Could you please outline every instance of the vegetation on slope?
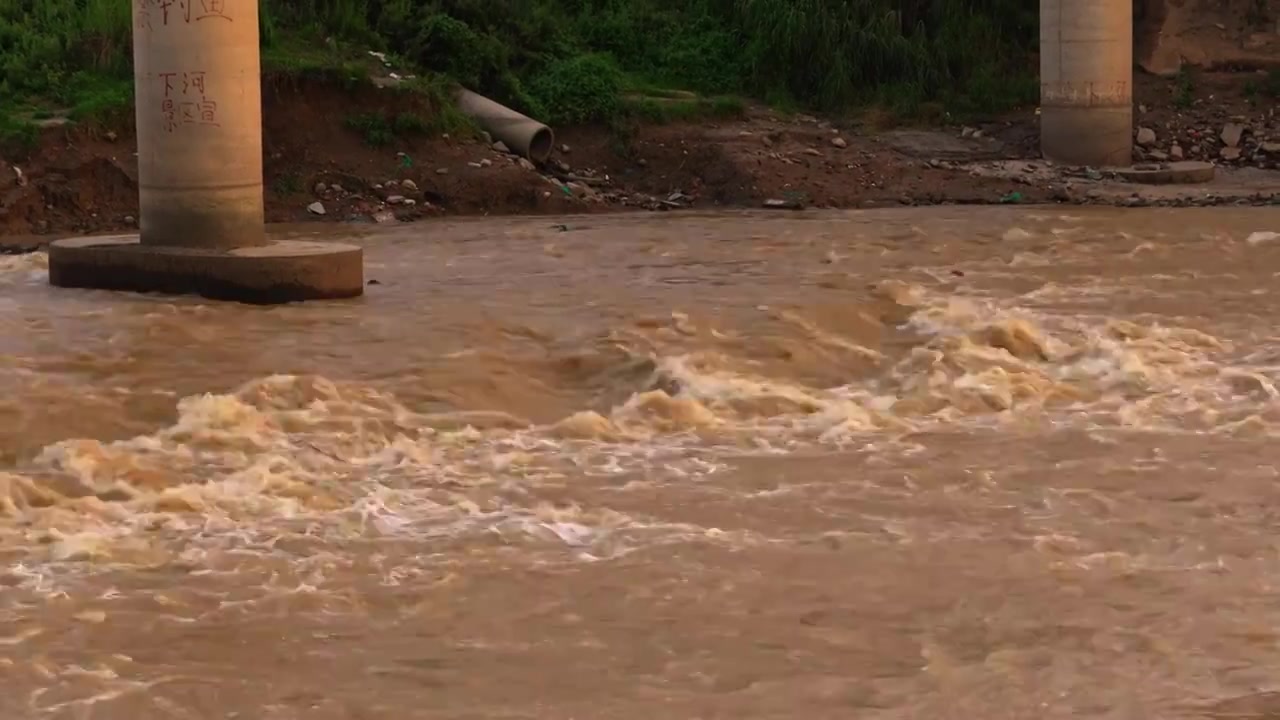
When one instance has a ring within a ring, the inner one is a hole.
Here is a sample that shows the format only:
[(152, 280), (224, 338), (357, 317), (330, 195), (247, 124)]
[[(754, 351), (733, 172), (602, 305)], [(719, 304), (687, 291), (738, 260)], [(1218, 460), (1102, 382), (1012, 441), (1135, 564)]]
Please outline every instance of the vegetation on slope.
[[(906, 115), (946, 111), (964, 114), (998, 111), (1035, 98), (1034, 68), (1030, 64), (1036, 27), (1035, 6), (1020, 0), (261, 0), (265, 66), (287, 69), (346, 62), (362, 47), (386, 51), (420, 71), (453, 79), (553, 123), (608, 122), (629, 109), (623, 94), (651, 94), (657, 88), (677, 88), (711, 96), (752, 96), (778, 105), (841, 111), (872, 104)], [(130, 0), (0, 0), (0, 98), (6, 99), (0, 135), (20, 133), (23, 123), (54, 110), (87, 119), (128, 106), (130, 99)]]

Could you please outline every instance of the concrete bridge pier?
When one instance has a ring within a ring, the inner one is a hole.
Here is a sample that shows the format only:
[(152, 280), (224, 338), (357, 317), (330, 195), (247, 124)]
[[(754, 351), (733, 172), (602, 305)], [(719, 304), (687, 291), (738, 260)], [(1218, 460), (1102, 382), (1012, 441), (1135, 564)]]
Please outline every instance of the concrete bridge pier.
[(1041, 148), (1045, 159), (1071, 165), (1126, 166), (1132, 163), (1133, 133), (1133, 5), (1129, 0), (1040, 0)]
[(140, 235), (78, 238), (54, 242), (49, 249), (50, 281), (54, 286), (184, 294), (255, 303), (271, 303), (360, 296), (364, 290), (362, 252), (359, 246), (305, 242), (270, 242), (265, 235), (264, 216), (258, 0), (188, 0), (170, 3), (159, 0), (132, 0), (140, 210)]

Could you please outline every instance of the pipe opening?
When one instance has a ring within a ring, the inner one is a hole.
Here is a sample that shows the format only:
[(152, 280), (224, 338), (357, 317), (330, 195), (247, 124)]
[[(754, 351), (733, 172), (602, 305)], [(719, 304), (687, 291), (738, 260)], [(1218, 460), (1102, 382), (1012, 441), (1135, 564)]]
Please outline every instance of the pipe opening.
[(554, 143), (554, 134), (549, 128), (543, 127), (535, 132), (533, 136), (529, 141), (528, 152), (531, 159), (537, 162), (544, 162), (548, 160), (552, 154)]

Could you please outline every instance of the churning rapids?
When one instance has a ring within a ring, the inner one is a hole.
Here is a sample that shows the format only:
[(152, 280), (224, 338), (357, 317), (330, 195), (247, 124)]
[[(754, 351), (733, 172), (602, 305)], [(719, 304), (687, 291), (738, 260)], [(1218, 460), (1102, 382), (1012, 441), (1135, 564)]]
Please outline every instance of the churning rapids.
[(48, 288), (42, 255), (0, 257), (0, 717), (125, 719), (688, 718), (1034, 718), (1275, 717), (1280, 711), (1280, 292), (1280, 210), (1250, 208), (1128, 211), (980, 208), (811, 215), (642, 216), (447, 222), (365, 235), (369, 293), (362, 301), (263, 308)]

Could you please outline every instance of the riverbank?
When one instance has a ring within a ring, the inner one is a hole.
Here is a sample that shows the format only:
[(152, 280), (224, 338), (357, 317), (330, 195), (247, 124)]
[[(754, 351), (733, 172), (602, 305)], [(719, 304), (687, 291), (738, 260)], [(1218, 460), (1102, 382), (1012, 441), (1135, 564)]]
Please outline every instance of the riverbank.
[[(645, 100), (672, 110), (626, 126), (557, 128), (557, 153), (542, 167), (506, 152), (466, 125), (442, 123), (420, 94), (401, 92), (382, 83), (339, 83), (323, 77), (292, 77), (264, 83), (265, 190), (268, 222), (392, 223), (455, 215), (545, 214), (722, 207), (845, 208), (946, 204), (1045, 203), (1134, 205), (1269, 204), (1280, 198), (1280, 118), (1271, 99), (1260, 91), (1270, 76), (1254, 72), (1202, 74), (1193, 79), (1138, 76), (1135, 161), (1159, 163), (1180, 159), (1210, 161), (1218, 166), (1212, 183), (1151, 187), (1128, 183), (1095, 169), (1055, 167), (1037, 160), (1035, 112), (1028, 110), (970, 126), (887, 127), (873, 112), (841, 119), (789, 114), (752, 104), (703, 107), (706, 101), (677, 98)], [(49, 238), (71, 234), (125, 231), (137, 227), (136, 144), (128, 121), (90, 126), (50, 123), (24, 160), (0, 158), (0, 232), (12, 247), (36, 247)]]

